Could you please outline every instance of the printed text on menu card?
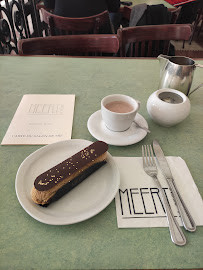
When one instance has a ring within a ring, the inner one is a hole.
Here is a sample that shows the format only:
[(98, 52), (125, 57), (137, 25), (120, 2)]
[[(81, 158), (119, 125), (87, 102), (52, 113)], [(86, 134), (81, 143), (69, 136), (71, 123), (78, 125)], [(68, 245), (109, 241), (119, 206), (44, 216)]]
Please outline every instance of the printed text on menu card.
[(68, 139), (71, 139), (73, 118), (74, 113), (75, 95), (24, 95), (19, 105), (7, 131), (2, 141), (1, 145), (39, 145), (48, 144)]

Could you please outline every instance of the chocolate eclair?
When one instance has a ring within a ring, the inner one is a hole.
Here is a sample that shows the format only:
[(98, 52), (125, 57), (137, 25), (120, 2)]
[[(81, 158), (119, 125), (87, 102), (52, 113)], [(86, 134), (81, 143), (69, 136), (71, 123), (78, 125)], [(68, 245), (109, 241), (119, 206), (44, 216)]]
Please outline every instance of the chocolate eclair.
[(34, 186), (31, 191), (31, 196), (33, 201), (37, 204), (43, 206), (47, 206), (52, 203), (59, 199), (70, 191), (103, 165), (106, 163), (107, 154), (108, 146), (105, 142), (98, 141), (83, 149), (77, 153), (50, 169), (46, 171), (37, 177), (34, 182)]

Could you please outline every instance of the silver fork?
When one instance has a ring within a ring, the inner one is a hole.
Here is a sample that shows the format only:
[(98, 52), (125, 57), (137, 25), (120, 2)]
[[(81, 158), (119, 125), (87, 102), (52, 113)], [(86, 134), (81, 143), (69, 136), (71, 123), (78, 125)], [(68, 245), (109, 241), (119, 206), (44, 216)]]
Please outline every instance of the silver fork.
[(177, 245), (182, 246), (186, 244), (186, 239), (177, 221), (174, 216), (170, 206), (168, 203), (166, 196), (159, 181), (157, 177), (158, 172), (153, 153), (151, 145), (149, 146), (144, 145), (143, 147), (142, 145), (142, 151), (143, 167), (145, 172), (154, 179), (161, 194), (162, 201), (165, 209), (171, 237), (172, 241), (173, 242)]

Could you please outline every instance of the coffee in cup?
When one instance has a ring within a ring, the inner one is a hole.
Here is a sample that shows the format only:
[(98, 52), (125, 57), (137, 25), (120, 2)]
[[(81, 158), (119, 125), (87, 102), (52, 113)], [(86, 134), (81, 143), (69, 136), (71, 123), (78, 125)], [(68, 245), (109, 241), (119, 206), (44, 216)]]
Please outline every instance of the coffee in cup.
[(106, 127), (111, 130), (114, 131), (121, 132), (119, 131), (124, 131), (130, 128), (131, 125), (140, 106), (140, 102), (136, 100), (129, 96), (125, 95), (117, 94), (113, 94), (115, 95), (110, 95), (103, 98), (101, 102), (101, 108), (102, 118)]
[(114, 101), (110, 102), (105, 105), (106, 109), (107, 109), (113, 112), (120, 113), (127, 113), (133, 111), (134, 109), (132, 105), (124, 101)]

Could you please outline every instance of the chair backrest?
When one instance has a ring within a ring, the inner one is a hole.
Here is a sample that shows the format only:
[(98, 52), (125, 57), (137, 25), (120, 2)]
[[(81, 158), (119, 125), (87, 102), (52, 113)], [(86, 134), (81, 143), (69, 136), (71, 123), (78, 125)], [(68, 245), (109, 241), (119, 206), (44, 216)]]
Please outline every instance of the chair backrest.
[(19, 40), (18, 45), (19, 55), (63, 55), (84, 56), (100, 56), (108, 54), (107, 56), (111, 56), (119, 51), (119, 41), (116, 35), (110, 34), (88, 34), (86, 35), (66, 35), (58, 36), (42, 37), (26, 39)]
[(129, 23), (130, 19), (130, 16), (132, 8), (132, 7), (125, 6), (121, 8), (120, 9), (121, 14), (122, 12), (122, 17), (128, 21)]
[(120, 46), (120, 56), (123, 57), (127, 56), (134, 57), (157, 57), (161, 53), (168, 54), (170, 44), (170, 40), (184, 40), (182, 41), (189, 40), (191, 35), (192, 29), (191, 25), (181, 24), (169, 24), (165, 25), (154, 25), (142, 26), (130, 27), (122, 28), (118, 30), (118, 35)]
[(46, 9), (42, 8), (41, 9), (43, 20), (48, 26), (49, 30), (49, 34), (52, 36), (56, 35), (73, 34), (97, 34), (101, 31), (105, 32), (105, 30), (111, 32), (109, 33), (113, 33), (113, 30), (112, 25), (110, 21), (109, 14), (107, 10), (99, 14), (92, 16), (80, 18), (73, 18), (58, 16), (53, 14), (49, 12)]

